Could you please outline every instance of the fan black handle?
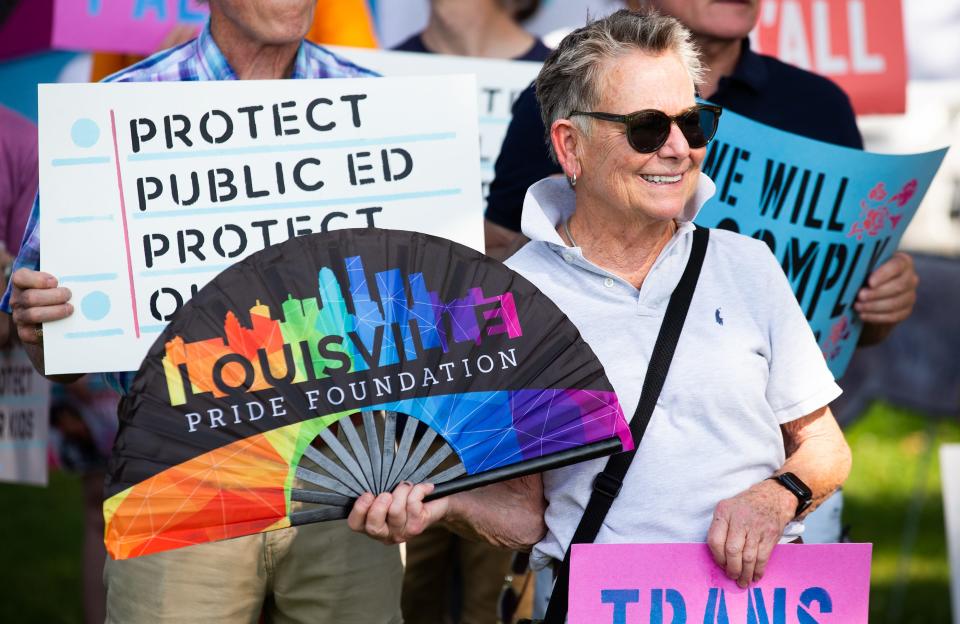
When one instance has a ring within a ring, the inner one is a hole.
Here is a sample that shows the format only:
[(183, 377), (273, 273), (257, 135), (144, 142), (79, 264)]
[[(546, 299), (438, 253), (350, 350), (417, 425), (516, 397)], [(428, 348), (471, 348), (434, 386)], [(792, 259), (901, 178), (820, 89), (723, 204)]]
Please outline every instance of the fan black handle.
[[(503, 481), (530, 475), (613, 454), (622, 451), (622, 444), (617, 436), (527, 461), (522, 464), (501, 467), (473, 475), (461, 477), (436, 485), (435, 490), (423, 498), (425, 503), (446, 496)], [(291, 499), (300, 502), (334, 505), (323, 509), (308, 509), (295, 512), (290, 514), (291, 527), (317, 522), (347, 518), (356, 500), (337, 495), (321, 494), (307, 490), (294, 489), (291, 493)]]
[(530, 475), (613, 454), (622, 451), (622, 445), (619, 438), (613, 437), (524, 462), (519, 465), (505, 466), (476, 474), (457, 478), (447, 482), (436, 485), (434, 491), (424, 497), (424, 503), (457, 493), (503, 481)]

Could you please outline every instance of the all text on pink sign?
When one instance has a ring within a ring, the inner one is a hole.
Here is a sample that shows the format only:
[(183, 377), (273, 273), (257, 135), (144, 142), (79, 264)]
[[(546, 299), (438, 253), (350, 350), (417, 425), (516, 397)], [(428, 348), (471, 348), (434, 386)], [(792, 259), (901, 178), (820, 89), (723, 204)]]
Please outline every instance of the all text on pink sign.
[(201, 27), (207, 19), (207, 7), (194, 0), (56, 0), (53, 19), (52, 46), (59, 49), (90, 50), (147, 55), (157, 51), (164, 38), (175, 25), (183, 23)]
[(763, 579), (747, 589), (741, 589), (716, 566), (705, 544), (601, 545), (574, 545), (571, 563), (569, 624), (754, 624), (865, 624), (868, 620), (870, 569), (872, 544), (784, 545), (776, 547)]

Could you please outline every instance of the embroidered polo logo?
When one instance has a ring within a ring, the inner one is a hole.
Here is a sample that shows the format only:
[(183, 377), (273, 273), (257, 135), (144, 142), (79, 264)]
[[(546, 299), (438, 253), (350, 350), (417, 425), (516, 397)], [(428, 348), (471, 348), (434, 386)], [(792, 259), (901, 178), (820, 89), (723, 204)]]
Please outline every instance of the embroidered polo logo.
[(718, 307), (715, 312), (715, 319), (717, 323), (718, 324), (722, 326), (723, 326), (724, 322), (722, 317), (721, 316), (721, 309)]

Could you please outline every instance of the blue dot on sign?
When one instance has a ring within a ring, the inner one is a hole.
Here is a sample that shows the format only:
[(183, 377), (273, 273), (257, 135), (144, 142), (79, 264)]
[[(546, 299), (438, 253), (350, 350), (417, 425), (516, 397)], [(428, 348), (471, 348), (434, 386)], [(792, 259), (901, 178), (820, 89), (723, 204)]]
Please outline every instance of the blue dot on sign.
[(98, 125), (92, 120), (88, 118), (82, 118), (75, 121), (71, 130), (71, 137), (75, 145), (82, 148), (89, 148), (96, 144), (100, 136), (100, 130)]
[(109, 312), (111, 306), (109, 296), (105, 293), (101, 291), (93, 291), (85, 296), (81, 302), (81, 311), (86, 318), (93, 321), (97, 321), (103, 319)]

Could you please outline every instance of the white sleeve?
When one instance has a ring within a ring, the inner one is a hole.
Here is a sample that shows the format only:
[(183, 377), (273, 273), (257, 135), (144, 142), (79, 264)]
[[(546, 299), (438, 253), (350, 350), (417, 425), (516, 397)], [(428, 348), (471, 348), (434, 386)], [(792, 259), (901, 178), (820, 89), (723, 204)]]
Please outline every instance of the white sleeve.
[(799, 305), (787, 279), (772, 253), (767, 248), (765, 269), (769, 274), (767, 281), (769, 288), (769, 305), (768, 332), (770, 348), (769, 374), (766, 392), (766, 398), (780, 425), (811, 413), (828, 404), (843, 392), (836, 383), (806, 318)]

